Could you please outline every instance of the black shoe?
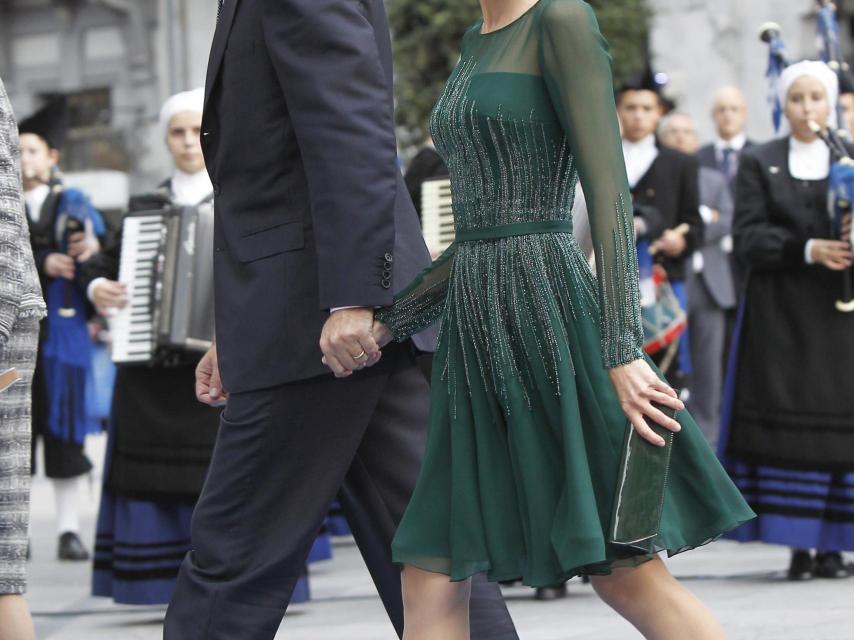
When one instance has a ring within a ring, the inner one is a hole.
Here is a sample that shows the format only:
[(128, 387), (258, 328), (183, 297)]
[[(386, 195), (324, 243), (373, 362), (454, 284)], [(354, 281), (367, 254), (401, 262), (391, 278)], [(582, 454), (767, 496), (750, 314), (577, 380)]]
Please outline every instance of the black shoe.
[(817, 578), (840, 579), (849, 577), (849, 572), (840, 552), (825, 552), (827, 553), (818, 552), (815, 558), (815, 569), (814, 573)]
[(550, 601), (565, 598), (569, 594), (565, 583), (558, 586), (536, 588), (535, 599), (541, 601)]
[(89, 553), (83, 544), (77, 533), (73, 532), (66, 532), (60, 535), (58, 546), (58, 557), (60, 560), (77, 561), (84, 561), (89, 560)]
[(814, 577), (815, 563), (809, 551), (808, 550), (793, 550), (790, 564), (787, 576), (789, 580), (798, 581), (810, 580)]

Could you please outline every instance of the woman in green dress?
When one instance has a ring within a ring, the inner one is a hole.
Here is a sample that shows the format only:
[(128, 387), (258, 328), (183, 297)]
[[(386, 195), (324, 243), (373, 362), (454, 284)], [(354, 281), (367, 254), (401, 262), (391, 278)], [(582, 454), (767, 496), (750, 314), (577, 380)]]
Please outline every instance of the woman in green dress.
[[(520, 578), (530, 586), (552, 585), (575, 575), (590, 575), (598, 594), (649, 638), (722, 638), (723, 631), (705, 607), (675, 580), (654, 553), (639, 556), (607, 542), (627, 417), (639, 434), (657, 446), (665, 442), (646, 425), (644, 416), (676, 432), (660, 530), (652, 548), (672, 554), (704, 544), (755, 516), (726, 475), (683, 405), (643, 355), (632, 207), (620, 145), (608, 51), (590, 6), (579, 0), (481, 0), (484, 17), (465, 34), (460, 61), (435, 109), (431, 129), (452, 176), (456, 241), (431, 267), (397, 295), (393, 306), (377, 312), (377, 341), (403, 340), (441, 318), (441, 336), (433, 370), (431, 429), (420, 481), (393, 543), (394, 560), (403, 564), (407, 640), (468, 638), (468, 577), (483, 571), (494, 581)], [(596, 250), (597, 280), (572, 235), (571, 207), (578, 178), (584, 185)], [(651, 403), (679, 410), (676, 421), (668, 418)]]

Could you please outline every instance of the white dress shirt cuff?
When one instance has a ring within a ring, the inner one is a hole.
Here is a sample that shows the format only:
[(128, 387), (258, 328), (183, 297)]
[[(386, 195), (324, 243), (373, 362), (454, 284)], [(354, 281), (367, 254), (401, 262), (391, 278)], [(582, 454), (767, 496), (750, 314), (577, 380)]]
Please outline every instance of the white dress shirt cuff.
[(95, 289), (102, 283), (107, 281), (107, 278), (103, 277), (98, 277), (91, 281), (87, 288), (86, 293), (88, 300), (94, 304), (95, 304), (94, 295)]
[(812, 257), (812, 247), (815, 240), (811, 239), (806, 242), (805, 246), (804, 255), (805, 263), (809, 265), (814, 264), (814, 261)]
[(711, 208), (705, 205), (701, 205), (699, 208), (699, 213), (703, 221), (706, 225), (710, 224), (714, 221), (713, 218), (713, 212)]

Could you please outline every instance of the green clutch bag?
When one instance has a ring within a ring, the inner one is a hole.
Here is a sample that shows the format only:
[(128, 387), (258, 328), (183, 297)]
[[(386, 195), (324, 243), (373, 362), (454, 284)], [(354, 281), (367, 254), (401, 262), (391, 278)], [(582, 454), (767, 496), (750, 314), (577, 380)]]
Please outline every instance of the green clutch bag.
[[(640, 553), (652, 553), (655, 539), (659, 532), (672, 448), (675, 433), (646, 418), (647, 424), (666, 441), (665, 447), (658, 447), (644, 440), (628, 422), (620, 467), (610, 538), (611, 543), (632, 549)], [(658, 406), (661, 411), (671, 418), (675, 418), (675, 410)]]

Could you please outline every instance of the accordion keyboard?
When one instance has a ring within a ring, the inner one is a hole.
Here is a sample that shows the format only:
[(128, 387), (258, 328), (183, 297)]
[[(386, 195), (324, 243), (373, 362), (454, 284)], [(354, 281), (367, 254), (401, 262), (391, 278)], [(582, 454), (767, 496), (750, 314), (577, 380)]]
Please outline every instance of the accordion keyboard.
[(129, 304), (114, 315), (111, 320), (111, 332), (113, 337), (112, 354), (114, 363), (148, 362), (153, 356), (156, 345), (156, 334), (153, 302), (151, 292), (152, 281), (155, 276), (155, 268), (162, 241), (164, 217), (159, 215), (129, 217), (124, 221), (119, 273), (119, 281), (126, 284)]

